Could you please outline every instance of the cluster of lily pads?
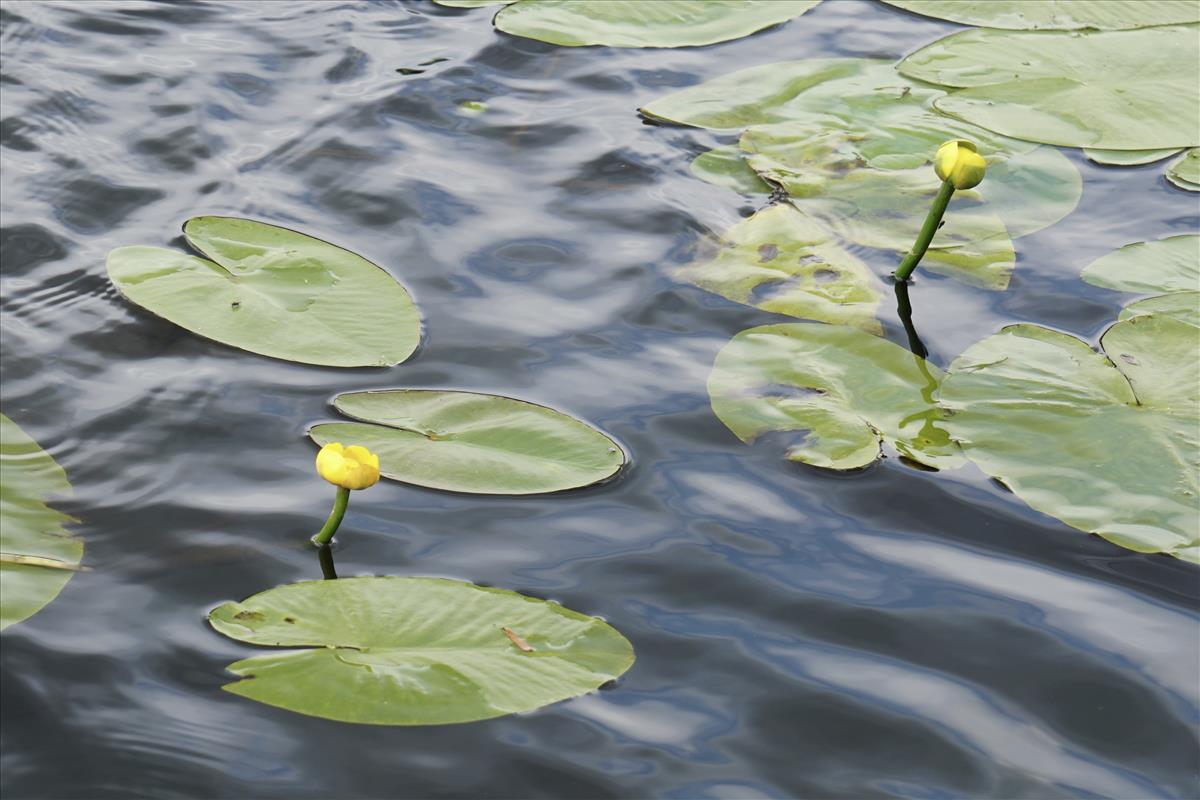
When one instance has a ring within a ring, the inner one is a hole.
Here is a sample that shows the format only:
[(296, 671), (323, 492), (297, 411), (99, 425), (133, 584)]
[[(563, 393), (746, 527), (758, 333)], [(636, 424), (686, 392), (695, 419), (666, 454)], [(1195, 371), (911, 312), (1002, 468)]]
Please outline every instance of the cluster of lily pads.
[(940, 182), (928, 162), (943, 138), (974, 140), (989, 162), (986, 182), (956, 196), (922, 266), (983, 289), (1006, 290), (1015, 260), (1014, 240), (1053, 224), (1074, 210), (1082, 191), (1078, 169), (1052, 145), (1087, 148), (1088, 158), (1108, 164), (1144, 164), (1180, 153), (1167, 172), (1176, 187), (1198, 191), (1200, 32), (1200, 5), (1181, 2), (957, 2), (953, 0), (887, 0), (906, 10), (995, 28), (962, 31), (926, 46), (897, 63), (873, 59), (813, 59), (760, 65), (717, 78), (649, 103), (640, 112), (651, 120), (736, 135), (737, 141), (699, 155), (690, 168), (698, 178), (767, 200), (766, 206), (725, 233), (714, 258), (682, 267), (679, 278), (740, 303), (813, 322), (761, 326), (739, 333), (718, 355), (708, 386), (715, 414), (747, 443), (769, 431), (805, 433), (786, 456), (820, 468), (847, 470), (871, 465), (885, 442), (910, 462), (942, 471), (972, 461), (1038, 510), (1136, 551), (1163, 552), (1200, 563), (1200, 376), (1196, 367), (1200, 340), (1200, 237), (1188, 235), (1129, 246), (1085, 269), (1084, 279), (1111, 288), (1159, 295), (1129, 305), (1101, 339), (1102, 354), (1074, 336), (1033, 325), (1014, 325), (966, 350), (945, 373), (913, 351), (880, 338), (881, 281), (851, 249), (856, 246), (888, 250), (898, 259), (916, 237)]

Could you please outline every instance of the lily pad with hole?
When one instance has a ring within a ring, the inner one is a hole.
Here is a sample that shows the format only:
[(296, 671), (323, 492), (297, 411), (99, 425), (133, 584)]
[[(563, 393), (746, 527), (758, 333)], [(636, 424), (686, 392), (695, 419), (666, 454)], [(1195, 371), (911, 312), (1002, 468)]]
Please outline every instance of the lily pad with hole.
[(1168, 166), (1166, 174), (1167, 179), (1175, 186), (1182, 189), (1195, 192), (1200, 191), (1200, 148), (1189, 148)]
[(1184, 234), (1152, 241), (1132, 243), (1105, 255), (1086, 266), (1082, 273), (1083, 280), (1093, 285), (1124, 292), (1155, 293), (1183, 292), (1200, 290), (1200, 235)]
[(897, 68), (908, 77), (953, 88), (951, 93), (934, 101), (935, 108), (951, 116), (1011, 137), (1063, 146), (1123, 150), (1141, 150), (1200, 145), (1200, 81), (1200, 25), (1190, 24), (1107, 32), (1006, 31), (982, 29), (959, 32), (924, 47), (901, 61)]
[(1200, 22), (1200, 5), (1190, 0), (987, 0), (983, 2), (968, 0), (881, 0), (887, 4), (921, 15), (986, 28), (1020, 30), (1122, 30), (1179, 23)]
[(707, 45), (741, 38), (800, 16), (818, 4), (819, 0), (641, 0), (521, 0), (502, 9), (495, 19), (496, 28), (506, 33), (562, 46), (583, 46), (600, 45), (631, 48), (654, 47), (669, 48)]
[(739, 438), (748, 443), (772, 432), (798, 432), (804, 437), (785, 451), (788, 459), (828, 469), (847, 470), (868, 466), (881, 456), (881, 445), (886, 442), (910, 460), (937, 470), (961, 466), (963, 458), (943, 427), (944, 412), (935, 404), (942, 371), (897, 344), (854, 328), (813, 323), (789, 323), (752, 328), (738, 334), (719, 352), (707, 385), (714, 414)]
[(319, 446), (334, 442), (363, 445), (380, 456), (380, 472), (386, 478), (439, 490), (481, 494), (514, 495), (549, 493), (593, 485), (613, 477), (625, 463), (625, 453), (614, 440), (584, 422), (547, 407), (504, 396), (468, 392), (420, 389), (342, 393), (334, 399), (335, 409), (358, 422), (317, 424), (308, 433)]
[(295, 362), (336, 367), (391, 366), (407, 359), (420, 342), (421, 322), (417, 309), (407, 290), (383, 269), (351, 251), (290, 229), (246, 219), (208, 216), (189, 219), (184, 226), (185, 238), (206, 259), (166, 248), (139, 246), (116, 248), (106, 260), (110, 280), (127, 299), (152, 313), (204, 337), (248, 351)]
[(64, 471), (41, 447), (7, 416), (0, 414), (0, 630), (30, 617), (52, 602), (79, 569), (84, 547), (81, 541), (67, 532), (65, 525), (75, 520), (47, 505), (49, 499), (70, 494), (71, 488)]
[(853, 326), (879, 333), (882, 329), (875, 315), (881, 297), (878, 281), (864, 264), (835, 240), (824, 226), (787, 205), (780, 204), (766, 208), (737, 224), (724, 235), (720, 249), (713, 259), (684, 267), (676, 273), (677, 277), (732, 300), (769, 311), (799, 318)]
[(1143, 150), (1107, 150), (1088, 148), (1084, 148), (1083, 152), (1087, 158), (1095, 163), (1110, 166), (1138, 166), (1157, 162), (1165, 159), (1179, 152), (1179, 148), (1170, 148)]
[[(557, 604), (507, 591), (448, 579), (405, 577), (359, 577), (348, 579), (300, 582), (267, 590), (238, 603), (225, 603), (211, 612), (209, 622), (219, 633), (249, 644), (285, 649), (240, 660), (228, 668), (241, 679), (224, 687), (227, 692), (302, 714), (351, 723), (382, 725), (437, 725), (468, 722), (528, 711), (590, 692), (625, 673), (635, 661), (631, 643), (603, 620), (574, 612)], [(509, 632), (529, 648), (521, 647)]]
[(1149, 314), (1117, 322), (1101, 336), (1102, 354), (1073, 336), (1034, 325), (1013, 325), (967, 349), (949, 368), (942, 384), (941, 404), (952, 414), (945, 424), (971, 460), (1033, 508), (1127, 548), (1141, 552), (1160, 552), (1200, 563), (1200, 329), (1168, 316)]

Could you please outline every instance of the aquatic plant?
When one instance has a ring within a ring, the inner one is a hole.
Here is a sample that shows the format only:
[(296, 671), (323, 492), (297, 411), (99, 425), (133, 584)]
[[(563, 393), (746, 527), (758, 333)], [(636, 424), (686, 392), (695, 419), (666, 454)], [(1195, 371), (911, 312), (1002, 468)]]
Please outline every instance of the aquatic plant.
[(942, 182), (938, 193), (914, 245), (895, 272), (894, 276), (897, 281), (906, 281), (921, 261), (941, 224), (948, 205), (955, 191), (973, 188), (981, 183), (985, 177), (987, 165), (985, 160), (977, 151), (975, 144), (966, 140), (953, 140), (943, 144), (934, 156), (935, 173)]
[(344, 446), (337, 441), (326, 445), (319, 450), (315, 463), (318, 474), (328, 482), (338, 487), (333, 510), (324, 526), (311, 540), (320, 547), (329, 543), (340, 525), (347, 509), (350, 491), (368, 488), (378, 482), (380, 476), (379, 457), (362, 446), (356, 445)]

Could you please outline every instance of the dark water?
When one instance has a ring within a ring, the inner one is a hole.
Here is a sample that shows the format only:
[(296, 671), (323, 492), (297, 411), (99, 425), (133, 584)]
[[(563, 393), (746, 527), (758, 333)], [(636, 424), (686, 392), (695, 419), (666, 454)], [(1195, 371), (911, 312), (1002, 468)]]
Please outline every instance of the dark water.
[[(704, 240), (752, 210), (746, 199), (688, 176), (689, 157), (722, 139), (704, 132), (643, 125), (634, 109), (673, 89), (759, 62), (836, 55), (900, 56), (953, 27), (863, 2), (837, 0), (783, 27), (737, 42), (690, 50), (562, 49), (494, 33), (488, 9), (466, 12), (413, 3), (6, 2), (3, 7), (3, 408), (67, 468), (90, 564), (43, 613), (3, 633), (3, 798), (707, 798), (1196, 797), (1200, 570), (1171, 559), (1129, 553), (1032, 511), (971, 468), (936, 476), (888, 460), (858, 475), (837, 476), (782, 462), (778, 441), (743, 447), (709, 412), (704, 383), (715, 352), (738, 330), (779, 319), (675, 282), (670, 275)], [(321, 573), (307, 538), (326, 515), (332, 496), (313, 474), (306, 425), (330, 416), (327, 400), (338, 391), (399, 386), (453, 387), (511, 394), (571, 411), (612, 432), (636, 455), (632, 470), (612, 486), (550, 498), (468, 498), (386, 483), (355, 497), (336, 556), (341, 574), (449, 575), (542, 596), (607, 618), (634, 642), (639, 661), (616, 688), (515, 718), (429, 729), (356, 727), (295, 715), (222, 693), (225, 666), (251, 650), (209, 630), (203, 615), (220, 602)], [(284, 224), (351, 247), (395, 272), (415, 293), (427, 321), (426, 345), (411, 362), (391, 370), (338, 371), (276, 362), (209, 343), (131, 308), (106, 283), (103, 262), (113, 246), (170, 243), (188, 215), (238, 214)], [(1164, 183), (1160, 165), (1116, 171), (1091, 165), (1071, 151), (1087, 180), (1082, 205), (1066, 220), (1017, 244), (1021, 259), (1010, 291), (996, 295), (924, 274), (912, 294), (918, 328), (938, 363), (1010, 321), (1038, 321), (1094, 340), (1129, 297), (1083, 285), (1077, 272), (1095, 257), (1128, 242), (1197, 229), (1196, 200)], [(894, 266), (883, 254), (863, 252), (881, 276)], [(486, 102), (486, 113), (464, 114), (463, 101)], [(886, 335), (905, 341), (893, 315)]]

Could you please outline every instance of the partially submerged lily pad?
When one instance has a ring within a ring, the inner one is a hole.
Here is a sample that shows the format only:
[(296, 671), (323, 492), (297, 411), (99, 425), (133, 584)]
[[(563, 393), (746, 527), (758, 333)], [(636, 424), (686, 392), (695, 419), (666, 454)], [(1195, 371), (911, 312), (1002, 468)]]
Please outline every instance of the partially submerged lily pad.
[(360, 422), (316, 424), (308, 435), (319, 445), (337, 442), (362, 445), (379, 455), (383, 477), (430, 488), (467, 493), (509, 495), (549, 493), (591, 485), (613, 477), (625, 463), (625, 454), (614, 440), (587, 424), (550, 408), (513, 398), (469, 392), (416, 389), (342, 393), (333, 401), (337, 411)]
[[(448, 579), (400, 577), (360, 577), (336, 580), (300, 582), (271, 589), (237, 603), (226, 603), (210, 613), (209, 622), (218, 632), (244, 643), (289, 649), (239, 660), (228, 668), (241, 679), (222, 688), (255, 701), (307, 715), (351, 723), (383, 725), (435, 725), (468, 722), (532, 710), (595, 690), (628, 670), (635, 660), (631, 644), (603, 620), (571, 611), (556, 604), (511, 592)], [(505, 628), (526, 643), (528, 651), (512, 640)]]
[(1124, 292), (1155, 293), (1180, 292), (1200, 290), (1200, 234), (1183, 234), (1153, 241), (1132, 243), (1103, 256), (1086, 266), (1082, 273), (1083, 280), (1093, 285)]
[(1144, 150), (1108, 150), (1089, 148), (1084, 148), (1083, 152), (1088, 159), (1099, 164), (1111, 166), (1135, 166), (1148, 164), (1160, 161), (1179, 152), (1179, 148), (1167, 148)]
[(970, 459), (1034, 508), (1081, 530), (1096, 533), (1121, 546), (1141, 552), (1161, 552), (1200, 563), (1200, 377), (1197, 328), (1173, 318), (1152, 314), (1116, 322), (1101, 338), (1104, 355), (1072, 336), (1034, 325), (1013, 325), (967, 349), (951, 366), (941, 385), (941, 404), (952, 413), (945, 425)]
[(1172, 184), (1187, 191), (1200, 192), (1200, 148), (1189, 148), (1167, 167), (1166, 177)]
[(1200, 72), (1200, 26), (1192, 24), (1109, 32), (1018, 32), (982, 29), (954, 33), (907, 56), (897, 67), (905, 76), (956, 89), (933, 103), (939, 111), (1008, 136), (1062, 146), (1136, 150), (1200, 145), (1200, 92), (1195, 76)]
[(165, 248), (138, 246), (116, 248), (107, 256), (109, 278), (127, 299), (151, 312), (204, 337), (248, 351), (290, 361), (336, 367), (391, 366), (408, 358), (419, 344), (421, 328), (420, 316), (407, 290), (384, 270), (351, 251), (292, 230), (247, 219), (208, 216), (189, 219), (183, 229), (188, 242), (208, 259)]
[(0, 414), (0, 630), (32, 616), (53, 600), (78, 570), (84, 547), (82, 541), (66, 532), (65, 525), (73, 519), (45, 504), (48, 498), (70, 494), (71, 488), (64, 471), (41, 447), (7, 416)]
[(959, 466), (963, 459), (943, 427), (943, 412), (935, 403), (942, 371), (894, 343), (853, 328), (812, 323), (789, 323), (752, 328), (738, 334), (719, 352), (707, 385), (714, 413), (738, 437), (748, 443), (768, 433), (782, 431), (805, 432), (803, 440), (786, 450), (788, 459), (839, 471), (864, 467), (879, 459), (884, 441), (898, 450), (903, 456), (927, 467), (945, 469)]
[(521, 0), (502, 9), (495, 19), (496, 28), (507, 33), (562, 46), (665, 47), (701, 46), (740, 38), (799, 16), (818, 4), (819, 0), (644, 0)]
[(1200, 292), (1194, 291), (1177, 292), (1146, 298), (1127, 305), (1120, 312), (1119, 319), (1123, 320), (1135, 316), (1142, 316), (1153, 314), (1172, 317), (1180, 321), (1200, 328)]
[(921, 15), (989, 28), (1021, 30), (1122, 30), (1152, 26), (1200, 21), (1200, 5), (1190, 0), (988, 0), (981, 2), (966, 0), (881, 0), (887, 4)]
[(690, 170), (693, 175), (711, 184), (731, 189), (742, 194), (770, 194), (772, 189), (748, 164), (742, 151), (737, 146), (721, 146), (705, 152), (696, 157), (690, 165)]
[(678, 277), (729, 299), (768, 311), (800, 318), (854, 326), (880, 333), (881, 326), (874, 316), (881, 297), (877, 280), (860, 260), (835, 241), (823, 226), (787, 205), (775, 205), (758, 212), (730, 229), (723, 238), (722, 247), (713, 260), (684, 267), (677, 272)]

